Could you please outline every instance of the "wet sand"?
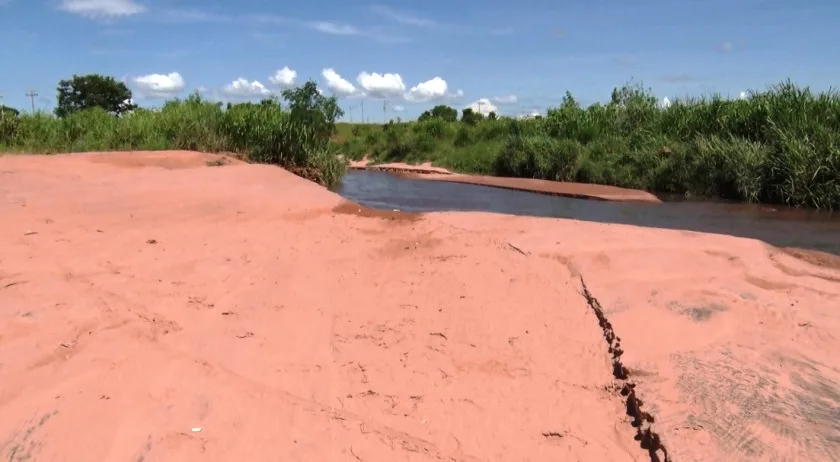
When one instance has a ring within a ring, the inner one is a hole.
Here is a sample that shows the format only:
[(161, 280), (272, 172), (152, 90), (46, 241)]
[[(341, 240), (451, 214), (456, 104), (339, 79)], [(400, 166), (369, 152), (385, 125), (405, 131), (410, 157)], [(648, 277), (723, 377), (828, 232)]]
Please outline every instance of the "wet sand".
[[(637, 419), (674, 460), (836, 460), (840, 438), (840, 360), (833, 354), (840, 346), (840, 272), (831, 265), (816, 266), (757, 241), (724, 236), (572, 221), (472, 213), (409, 214), (367, 210), (276, 167), (232, 163), (219, 167), (196, 153), (0, 157), (0, 319), (0, 449), (4, 458), (53, 461), (194, 460), (320, 460), (353, 461), (652, 460), (635, 438)], [(628, 394), (644, 403), (627, 416)]]
[(415, 178), (427, 180), (455, 182), (487, 186), (566, 197), (616, 201), (660, 203), (662, 201), (654, 195), (645, 191), (601, 185), (567, 182), (558, 182), (545, 180), (525, 178), (513, 178), (460, 174), (454, 173), (446, 169), (432, 166), (429, 162), (418, 165), (413, 165), (402, 163), (389, 163), (373, 165), (367, 159), (360, 161), (350, 161), (350, 168), (363, 170), (384, 171), (401, 174)]

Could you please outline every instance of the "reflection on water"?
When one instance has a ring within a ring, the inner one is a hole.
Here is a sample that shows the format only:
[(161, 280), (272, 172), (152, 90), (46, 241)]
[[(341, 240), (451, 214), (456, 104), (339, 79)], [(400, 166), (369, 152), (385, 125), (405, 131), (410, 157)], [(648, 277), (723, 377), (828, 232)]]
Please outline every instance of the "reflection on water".
[(448, 211), (480, 211), (532, 216), (566, 218), (606, 223), (615, 223), (723, 234), (762, 240), (773, 245), (807, 248), (840, 255), (840, 214), (744, 204), (731, 204), (694, 201), (668, 202), (661, 204), (627, 203), (574, 199), (481, 186), (403, 178), (383, 172), (361, 171), (349, 171), (335, 191), (347, 199), (372, 208), (413, 212)]

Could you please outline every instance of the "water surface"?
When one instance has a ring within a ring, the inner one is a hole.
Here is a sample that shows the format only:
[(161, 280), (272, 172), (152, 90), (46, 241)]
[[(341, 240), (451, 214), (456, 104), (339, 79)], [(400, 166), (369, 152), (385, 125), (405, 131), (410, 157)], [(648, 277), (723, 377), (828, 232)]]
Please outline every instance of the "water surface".
[(348, 199), (371, 208), (412, 212), (453, 211), (482, 211), (517, 215), (576, 219), (604, 223), (616, 223), (640, 226), (723, 234), (761, 240), (773, 245), (783, 247), (789, 246), (822, 251), (840, 255), (840, 214), (747, 204), (737, 204), (693, 201), (667, 202), (660, 204), (614, 202), (567, 198), (484, 186), (406, 178), (383, 172), (350, 170), (335, 191)]

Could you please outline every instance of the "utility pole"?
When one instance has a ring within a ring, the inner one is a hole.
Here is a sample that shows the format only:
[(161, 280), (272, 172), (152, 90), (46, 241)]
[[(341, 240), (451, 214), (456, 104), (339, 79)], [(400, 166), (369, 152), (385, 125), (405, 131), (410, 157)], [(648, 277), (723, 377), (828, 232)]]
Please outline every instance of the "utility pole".
[(34, 90), (30, 90), (25, 96), (30, 97), (31, 101), (32, 112), (34, 115), (35, 111), (35, 107), (34, 100), (39, 94)]
[(387, 100), (383, 100), (383, 122), (384, 124), (387, 120), (387, 108), (388, 102)]
[(354, 122), (353, 121), (352, 110), (353, 112), (353, 105), (349, 105), (347, 106), (347, 110), (349, 117), (350, 123)]
[(365, 122), (364, 113), (364, 101), (362, 100), (360, 101), (361, 111), (361, 120), (363, 124)]
[(478, 102), (477, 100), (478, 110), (478, 114), (481, 115), (482, 113), (481, 108), (483, 103), (480, 99)]

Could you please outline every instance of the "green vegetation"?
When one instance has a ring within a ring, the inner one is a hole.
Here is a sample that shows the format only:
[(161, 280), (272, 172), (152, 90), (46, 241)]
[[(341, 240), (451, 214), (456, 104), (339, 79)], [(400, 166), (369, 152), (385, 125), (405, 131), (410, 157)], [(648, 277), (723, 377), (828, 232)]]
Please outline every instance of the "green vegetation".
[(458, 112), (456, 109), (443, 105), (438, 105), (433, 108), (422, 113), (418, 118), (419, 123), (435, 118), (449, 122), (455, 122), (458, 118)]
[(832, 92), (816, 94), (787, 81), (738, 101), (716, 97), (678, 101), (663, 109), (649, 91), (634, 83), (613, 91), (611, 102), (582, 108), (570, 93), (543, 117), (525, 120), (479, 114), (467, 109), (461, 112), (442, 104), (426, 111), (414, 122), (390, 122), (384, 125), (335, 124), (343, 114), (335, 99), (321, 96), (314, 81), (283, 92), (282, 99), (223, 106), (196, 96), (168, 101), (159, 110), (136, 109), (127, 86), (109, 77), (88, 74), (59, 82), (56, 114), (23, 114), (7, 106), (0, 108), (0, 151), (57, 153), (62, 152), (181, 149), (244, 154), (250, 161), (282, 165), (301, 175), (331, 186), (340, 180), (347, 166), (338, 154), (357, 160), (368, 154), (376, 161), (432, 162), (460, 172), (605, 184), (655, 191), (830, 209), (840, 209), (840, 96)]
[(131, 101), (132, 93), (125, 83), (117, 81), (112, 77), (95, 74), (81, 76), (75, 74), (70, 80), (60, 80), (57, 90), (57, 105), (55, 111), (56, 116), (65, 117), (71, 114), (88, 109), (101, 108), (108, 112), (118, 115), (132, 110), (138, 107)]
[(4, 105), (0, 105), (0, 117), (15, 117), (19, 115), (19, 111), (17, 109), (9, 107)]
[(276, 100), (228, 105), (206, 101), (197, 95), (168, 101), (158, 110), (134, 109), (130, 102), (131, 94), (123, 84), (101, 76), (75, 76), (70, 80), (59, 83), (56, 116), (45, 113), (21, 114), (4, 110), (0, 119), (0, 151), (46, 153), (123, 150), (156, 150), (179, 149), (213, 152), (232, 152), (246, 155), (249, 161), (281, 165), (300, 175), (327, 185), (338, 183), (345, 171), (346, 163), (338, 158), (336, 145), (330, 139), (335, 133), (335, 120), (343, 115), (335, 99), (321, 96), (314, 81), (282, 93), (286, 109)]
[(431, 162), (460, 172), (604, 184), (655, 191), (830, 209), (840, 209), (840, 97), (832, 92), (817, 94), (787, 81), (738, 101), (715, 97), (677, 101), (666, 108), (658, 107), (656, 98), (638, 84), (630, 84), (613, 92), (611, 102), (582, 108), (568, 92), (560, 106), (549, 110), (546, 116), (529, 120), (487, 117), (465, 110), (459, 122), (454, 108), (438, 107), (423, 114), (417, 122), (348, 127), (352, 136), (342, 138), (343, 150), (349, 158), (358, 159), (367, 154), (375, 161)]

